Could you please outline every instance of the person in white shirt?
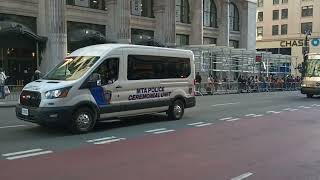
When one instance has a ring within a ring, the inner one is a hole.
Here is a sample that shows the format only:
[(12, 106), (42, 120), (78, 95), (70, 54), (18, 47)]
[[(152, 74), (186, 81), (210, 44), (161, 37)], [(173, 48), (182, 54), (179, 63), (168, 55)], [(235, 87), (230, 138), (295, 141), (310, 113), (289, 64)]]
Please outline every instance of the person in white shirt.
[(0, 98), (4, 98), (5, 96), (4, 88), (5, 82), (5, 81), (7, 78), (7, 77), (3, 69), (1, 67), (0, 70)]

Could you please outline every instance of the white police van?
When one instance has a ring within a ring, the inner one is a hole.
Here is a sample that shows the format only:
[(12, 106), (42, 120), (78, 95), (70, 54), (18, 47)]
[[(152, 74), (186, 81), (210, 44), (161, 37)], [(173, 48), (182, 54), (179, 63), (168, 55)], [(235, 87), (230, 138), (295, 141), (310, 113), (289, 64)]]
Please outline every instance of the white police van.
[(55, 67), (42, 79), (27, 84), (23, 89), (20, 96), (19, 103), (16, 108), (16, 115), (19, 119), (35, 123), (46, 126), (52, 123), (61, 123), (67, 125), (73, 133), (84, 133), (90, 131), (98, 120), (104, 119), (119, 118), (154, 113), (167, 112), (169, 118), (175, 120), (181, 119), (184, 113), (184, 109), (195, 106), (194, 87), (194, 56), (191, 51), (165, 48), (120, 44), (101, 44), (87, 47), (77, 50), (69, 55), (66, 59)]

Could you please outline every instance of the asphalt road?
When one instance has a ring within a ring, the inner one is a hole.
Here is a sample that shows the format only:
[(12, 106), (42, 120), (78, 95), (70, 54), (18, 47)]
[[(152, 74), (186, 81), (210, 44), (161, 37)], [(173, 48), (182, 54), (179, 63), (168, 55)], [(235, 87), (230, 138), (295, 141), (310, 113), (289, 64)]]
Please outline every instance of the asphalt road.
[(15, 119), (14, 108), (0, 108), (0, 179), (28, 179), (32, 180), (43, 179), (78, 179), (122, 179), (135, 179), (139, 180), (148, 179), (188, 179), (192, 180), (233, 179), (237, 180), (244, 179), (282, 179), (320, 179), (320, 145), (319, 141), (320, 135), (320, 98), (307, 99), (298, 92), (276, 92), (272, 93), (244, 94), (198, 97), (196, 107), (187, 110), (183, 119), (179, 121), (169, 121), (162, 115), (143, 116), (124, 121), (107, 122), (98, 124), (94, 132), (83, 135), (72, 135), (62, 129), (47, 129)]

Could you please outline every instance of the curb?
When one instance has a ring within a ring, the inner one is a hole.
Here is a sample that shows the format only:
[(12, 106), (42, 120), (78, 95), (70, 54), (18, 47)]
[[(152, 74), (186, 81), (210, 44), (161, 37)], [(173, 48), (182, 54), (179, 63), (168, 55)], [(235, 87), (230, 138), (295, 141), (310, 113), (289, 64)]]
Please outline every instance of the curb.
[(17, 107), (15, 106), (19, 103), (17, 102), (0, 102), (0, 108), (4, 108)]

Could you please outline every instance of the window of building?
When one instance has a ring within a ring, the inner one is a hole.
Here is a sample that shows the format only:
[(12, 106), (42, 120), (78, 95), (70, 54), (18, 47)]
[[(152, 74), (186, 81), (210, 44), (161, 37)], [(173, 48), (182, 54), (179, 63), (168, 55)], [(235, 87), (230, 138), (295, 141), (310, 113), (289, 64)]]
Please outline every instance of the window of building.
[(279, 18), (279, 10), (273, 10), (273, 20), (278, 20)]
[(281, 19), (288, 19), (288, 9), (282, 9), (281, 12)]
[(301, 23), (301, 33), (304, 34), (307, 32), (312, 32), (312, 22), (307, 22), (305, 23)]
[(265, 0), (258, 0), (258, 5), (256, 6), (260, 7), (263, 7), (264, 1)]
[(237, 7), (234, 3), (230, 3), (229, 9), (230, 15), (230, 30), (235, 31), (239, 31), (240, 26), (239, 23), (239, 12)]
[(258, 12), (258, 22), (262, 22), (263, 20), (263, 12)]
[(176, 0), (176, 22), (186, 23), (190, 23), (190, 8), (188, 0)]
[(203, 22), (204, 26), (211, 27), (217, 27), (217, 10), (216, 6), (214, 2), (214, 0), (203, 0), (204, 11), (203, 12)]
[(131, 29), (131, 43), (134, 44), (143, 44), (143, 42), (146, 42), (154, 39), (154, 32), (149, 30), (135, 29)]
[(217, 42), (217, 38), (205, 37), (203, 39), (203, 44), (216, 44)]
[(237, 40), (230, 40), (229, 42), (229, 46), (235, 48), (239, 48), (239, 41)]
[(263, 35), (263, 27), (257, 27), (257, 37), (262, 37)]
[(273, 5), (275, 5), (279, 4), (279, 0), (273, 0)]
[(190, 59), (186, 58), (169, 57), (159, 56), (137, 55), (128, 55), (128, 63), (127, 76), (128, 80), (132, 80), (155, 79), (168, 79), (183, 78), (187, 78), (191, 73), (191, 68)]
[(279, 35), (279, 25), (273, 25), (272, 28), (272, 35)]
[(300, 16), (305, 17), (313, 16), (313, 6), (312, 5), (310, 6), (303, 6), (302, 9), (302, 15)]
[(178, 34), (176, 36), (176, 45), (179, 46), (184, 46), (189, 45), (189, 36), (188, 35)]
[(68, 0), (66, 1), (67, 5), (70, 5), (84, 7), (89, 8), (102, 10), (106, 10), (105, 4), (105, 0)]
[(287, 4), (288, 2), (288, 0), (282, 0), (282, 4)]
[(131, 14), (136, 16), (140, 16), (154, 18), (153, 3), (155, 2), (152, 0), (131, 0)]
[(281, 24), (281, 35), (287, 35), (288, 31), (288, 25), (287, 24), (283, 24), (282, 26)]

